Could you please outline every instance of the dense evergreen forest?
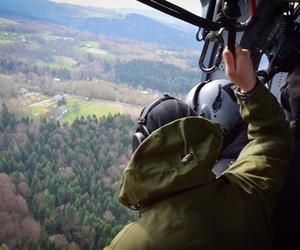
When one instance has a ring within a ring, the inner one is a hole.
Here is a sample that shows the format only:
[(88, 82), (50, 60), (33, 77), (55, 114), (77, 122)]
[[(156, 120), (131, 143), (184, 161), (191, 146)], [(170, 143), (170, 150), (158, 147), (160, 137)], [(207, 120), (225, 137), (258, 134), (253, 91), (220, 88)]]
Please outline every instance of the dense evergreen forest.
[(131, 153), (130, 149), (132, 128), (134, 124), (130, 116), (118, 115), (98, 118), (94, 116), (85, 118), (76, 119), (73, 124), (61, 124), (57, 122), (50, 122), (43, 118), (38, 125), (34, 123), (27, 117), (16, 119), (3, 103), (0, 115), (0, 228), (0, 248), (5, 249), (5, 245), (12, 249), (103, 249), (110, 241), (124, 224), (133, 219), (135, 215), (119, 204), (116, 195), (121, 174), (127, 163)]
[(196, 71), (183, 70), (175, 65), (158, 62), (143, 60), (131, 60), (133, 61), (117, 63), (116, 68), (116, 73), (117, 81), (130, 84), (134, 86), (141, 86), (144, 88), (148, 88), (161, 91), (161, 92), (178, 93), (186, 93), (199, 81), (200, 77), (200, 73)]

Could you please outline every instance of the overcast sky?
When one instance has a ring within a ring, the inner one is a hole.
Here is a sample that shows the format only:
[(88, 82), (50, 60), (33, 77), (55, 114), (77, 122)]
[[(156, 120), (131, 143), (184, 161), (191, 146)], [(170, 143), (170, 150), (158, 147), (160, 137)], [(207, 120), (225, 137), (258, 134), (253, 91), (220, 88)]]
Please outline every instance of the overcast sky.
[[(53, 1), (62, 3), (62, 2), (66, 3), (82, 5), (88, 5), (100, 7), (105, 8), (128, 8), (145, 9), (150, 8), (145, 5), (135, 0), (51, 0)], [(194, 11), (199, 13), (200, 5), (200, 1), (198, 0), (169, 0), (169, 1), (187, 9), (192, 12)]]

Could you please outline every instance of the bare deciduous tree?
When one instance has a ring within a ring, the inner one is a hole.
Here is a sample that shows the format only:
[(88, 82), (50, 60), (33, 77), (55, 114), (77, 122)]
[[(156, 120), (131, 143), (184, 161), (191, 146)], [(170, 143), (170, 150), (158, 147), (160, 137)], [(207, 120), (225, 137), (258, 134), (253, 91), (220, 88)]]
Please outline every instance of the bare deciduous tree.
[(28, 241), (38, 241), (40, 236), (40, 231), (41, 231), (39, 223), (34, 220), (29, 213), (27, 204), (25, 200), (22, 196), (17, 194), (15, 185), (14, 184), (9, 176), (5, 174), (0, 174), (0, 242), (4, 243), (11, 249), (24, 249)]

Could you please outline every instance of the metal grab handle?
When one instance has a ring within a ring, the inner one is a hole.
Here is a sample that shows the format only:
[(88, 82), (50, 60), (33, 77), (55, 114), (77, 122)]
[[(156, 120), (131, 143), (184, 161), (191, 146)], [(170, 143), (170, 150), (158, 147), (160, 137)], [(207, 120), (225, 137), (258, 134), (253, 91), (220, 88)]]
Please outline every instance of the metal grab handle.
[[(199, 66), (202, 71), (207, 73), (211, 73), (217, 70), (222, 60), (222, 54), (225, 47), (224, 38), (223, 40), (222, 34), (224, 30), (224, 28), (223, 28), (218, 32), (211, 32), (206, 36), (204, 45), (202, 51), (199, 61)], [(212, 66), (210, 67), (206, 67), (204, 64), (204, 62), (208, 49), (210, 43), (212, 43), (219, 44), (219, 48), (214, 59), (214, 62)]]
[(240, 22), (236, 24), (236, 30), (239, 31), (245, 31), (254, 24), (256, 17), (256, 0), (250, 0), (250, 17), (244, 22)]

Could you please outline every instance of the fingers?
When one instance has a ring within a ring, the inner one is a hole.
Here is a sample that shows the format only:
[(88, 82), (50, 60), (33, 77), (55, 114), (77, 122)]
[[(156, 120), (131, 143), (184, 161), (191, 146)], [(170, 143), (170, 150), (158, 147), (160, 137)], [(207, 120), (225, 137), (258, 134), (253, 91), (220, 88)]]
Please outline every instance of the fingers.
[(236, 59), (237, 61), (242, 60), (244, 59), (242, 58), (248, 57), (246, 58), (250, 58), (250, 54), (249, 50), (245, 49), (242, 49), (239, 44), (236, 43), (235, 51)]
[(247, 58), (247, 60), (250, 59), (250, 54), (249, 50), (245, 49), (239, 49), (237, 53), (237, 57), (238, 55), (241, 59), (241, 57)]
[(236, 44), (235, 51), (235, 57), (234, 57), (227, 47), (223, 53), (224, 60), (226, 67), (226, 72), (228, 79), (242, 90), (247, 91), (251, 89), (255, 86), (256, 82), (255, 74), (252, 63), (250, 53), (248, 50), (244, 49), (241, 48), (239, 44)]
[(235, 65), (234, 58), (231, 52), (227, 47), (223, 52), (223, 55), (226, 67), (227, 75), (229, 76), (233, 74), (235, 70)]
[(235, 53), (237, 54), (241, 54), (241, 52), (245, 49), (242, 49), (240, 45), (237, 43), (235, 45)]
[[(246, 59), (244, 58), (250, 59), (250, 53), (248, 50), (244, 49), (241, 48), (239, 44), (236, 44), (235, 51), (235, 58), (233, 56), (230, 50), (227, 48), (223, 51), (223, 57), (225, 62), (227, 73), (227, 74), (232, 75), (235, 71), (239, 71), (238, 70), (236, 67), (235, 59), (237, 62), (243, 61)], [(239, 64), (241, 63), (237, 63), (237, 66), (243, 66)]]

